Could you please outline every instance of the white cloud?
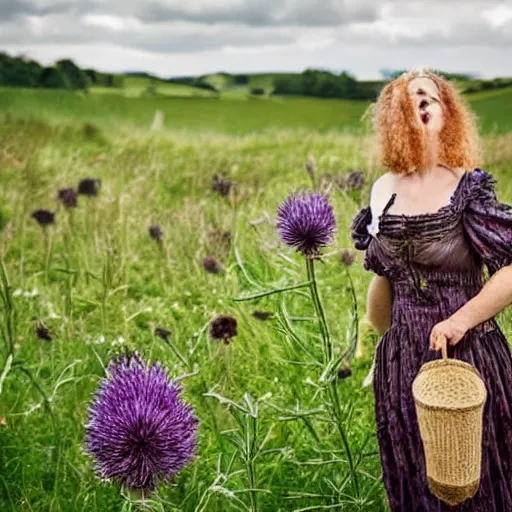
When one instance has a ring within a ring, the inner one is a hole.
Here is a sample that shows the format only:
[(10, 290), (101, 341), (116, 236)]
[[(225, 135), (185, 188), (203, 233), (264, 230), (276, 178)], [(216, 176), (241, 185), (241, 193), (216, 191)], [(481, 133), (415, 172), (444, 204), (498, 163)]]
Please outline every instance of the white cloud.
[(58, 58), (71, 57), (84, 66), (113, 71), (140, 69), (166, 76), (222, 70), (237, 72), (267, 70), (301, 71), (308, 66), (352, 71), (357, 77), (378, 78), (380, 68), (406, 68), (420, 63), (443, 69), (480, 73), (484, 76), (512, 75), (512, 61), (508, 56), (512, 49), (512, 0), (431, 0), (427, 3), (419, 0), (201, 0), (150, 0), (0, 0), (0, 45), (10, 53), (24, 52), (47, 63)]

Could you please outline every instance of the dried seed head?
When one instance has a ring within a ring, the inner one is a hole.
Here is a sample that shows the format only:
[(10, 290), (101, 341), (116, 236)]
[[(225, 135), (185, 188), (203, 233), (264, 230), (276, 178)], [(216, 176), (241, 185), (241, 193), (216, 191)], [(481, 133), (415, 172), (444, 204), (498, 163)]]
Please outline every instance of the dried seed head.
[(345, 183), (347, 188), (351, 190), (360, 190), (364, 186), (365, 180), (364, 174), (358, 170), (353, 170), (348, 172), (345, 178)]
[(227, 179), (216, 173), (213, 177), (211, 187), (214, 192), (216, 192), (222, 196), (228, 196), (234, 184), (231, 180)]
[(203, 257), (202, 264), (204, 268), (207, 272), (217, 274), (222, 272), (222, 269), (219, 262), (218, 261), (214, 256), (209, 255), (204, 258)]
[(233, 317), (225, 315), (221, 315), (216, 318), (211, 322), (210, 327), (210, 332), (211, 336), (215, 339), (222, 340), (227, 344), (230, 342), (231, 338), (237, 335), (237, 320)]
[(163, 232), (159, 226), (155, 224), (156, 225), (151, 225), (148, 230), (150, 237), (157, 242), (160, 243), (162, 242), (163, 234)]
[(65, 208), (69, 209), (77, 207), (77, 193), (74, 188), (65, 188), (58, 191), (58, 198)]
[(171, 332), (161, 327), (156, 327), (154, 333), (155, 335), (159, 337), (166, 342), (168, 342), (169, 341), (171, 336)]
[(351, 266), (354, 261), (355, 256), (354, 256), (353, 252), (347, 249), (343, 249), (341, 253), (341, 263), (345, 266)]
[(37, 221), (40, 226), (45, 227), (55, 223), (55, 215), (54, 213), (44, 209), (39, 209), (32, 212), (31, 216)]
[(352, 369), (351, 371), (350, 367), (341, 367), (338, 371), (338, 378), (341, 380), (343, 380), (347, 378), (352, 375)]
[(258, 319), (264, 321), (273, 316), (273, 312), (255, 310), (253, 313), (253, 316)]
[(40, 321), (39, 320), (36, 326), (36, 334), (38, 338), (47, 341), (52, 341), (53, 339), (49, 329)]
[(98, 195), (99, 189), (102, 182), (98, 179), (87, 178), (80, 181), (78, 187), (78, 194), (92, 197)]

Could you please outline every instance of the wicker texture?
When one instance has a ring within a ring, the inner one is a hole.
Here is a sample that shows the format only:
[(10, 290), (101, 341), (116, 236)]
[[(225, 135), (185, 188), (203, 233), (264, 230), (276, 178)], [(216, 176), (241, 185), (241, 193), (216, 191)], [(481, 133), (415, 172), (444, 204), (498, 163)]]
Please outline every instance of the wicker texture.
[(426, 471), (431, 490), (438, 498), (451, 505), (457, 505), (470, 498), (477, 492), (481, 472), (483, 417), (483, 410), (487, 395), (486, 387), (477, 370), (466, 362), (446, 358), (446, 350), (443, 350), (443, 359), (424, 363), (413, 382), (412, 388), (421, 436), (425, 453)]

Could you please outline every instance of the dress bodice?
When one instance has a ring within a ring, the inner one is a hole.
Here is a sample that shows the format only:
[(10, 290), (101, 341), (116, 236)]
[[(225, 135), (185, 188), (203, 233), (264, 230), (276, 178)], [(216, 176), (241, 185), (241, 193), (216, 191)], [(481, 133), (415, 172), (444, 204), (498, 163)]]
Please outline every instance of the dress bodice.
[(399, 307), (405, 303), (425, 307), (439, 305), (449, 294), (451, 302), (461, 305), (477, 293), (483, 287), (485, 266), (491, 275), (504, 265), (512, 264), (512, 207), (498, 202), (495, 192), (495, 179), (486, 171), (475, 169), (464, 174), (448, 204), (440, 208), (437, 212), (413, 215), (389, 214), (388, 210), (397, 195), (392, 195), (382, 213), (377, 219), (373, 219), (370, 205), (359, 210), (352, 223), (352, 236), (356, 249), (365, 250), (364, 268), (390, 279), (394, 293), (394, 307)]

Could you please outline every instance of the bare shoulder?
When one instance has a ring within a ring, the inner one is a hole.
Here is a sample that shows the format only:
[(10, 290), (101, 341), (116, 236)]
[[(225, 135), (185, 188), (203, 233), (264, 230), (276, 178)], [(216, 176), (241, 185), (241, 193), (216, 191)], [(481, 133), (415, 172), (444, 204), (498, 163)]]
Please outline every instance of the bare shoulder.
[(394, 180), (395, 176), (389, 171), (378, 178), (372, 185), (370, 197), (370, 203), (371, 209), (374, 215), (380, 215), (390, 198), (394, 189)]

